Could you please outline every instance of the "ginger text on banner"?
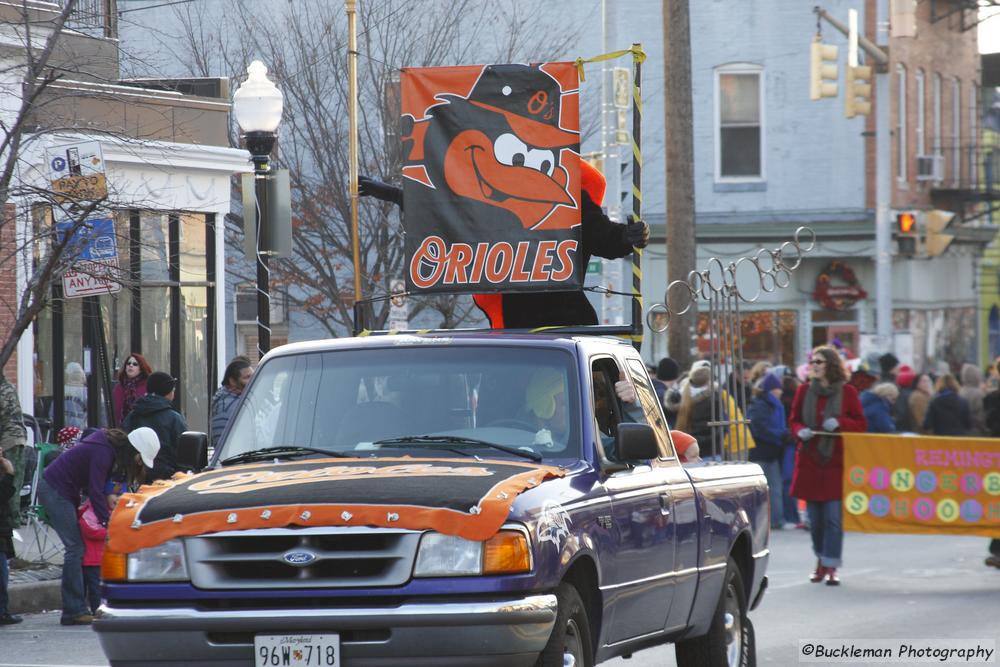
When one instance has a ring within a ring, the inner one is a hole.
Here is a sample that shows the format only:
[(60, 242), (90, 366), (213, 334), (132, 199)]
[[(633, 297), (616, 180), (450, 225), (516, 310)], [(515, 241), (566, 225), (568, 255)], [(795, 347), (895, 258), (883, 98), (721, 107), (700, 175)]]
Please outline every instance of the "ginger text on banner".
[(1000, 536), (1000, 440), (983, 438), (926, 437), (844, 433), (843, 522), (846, 531), (933, 534), (981, 535), (991, 537)]
[(584, 267), (578, 259), (581, 241), (581, 212), (579, 136), (579, 78), (575, 63), (405, 68), (401, 76), (401, 122), (408, 291), (497, 292), (576, 289), (583, 284)]

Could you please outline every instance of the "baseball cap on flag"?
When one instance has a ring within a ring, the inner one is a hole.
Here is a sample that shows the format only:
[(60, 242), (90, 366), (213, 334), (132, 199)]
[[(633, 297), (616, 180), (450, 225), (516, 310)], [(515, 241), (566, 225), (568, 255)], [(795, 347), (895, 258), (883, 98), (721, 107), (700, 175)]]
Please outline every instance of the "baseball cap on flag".
[(490, 65), (485, 68), (469, 96), (468, 101), (481, 108), (503, 115), (518, 137), (536, 147), (553, 148), (572, 146), (579, 142), (579, 134), (560, 128), (560, 104), (561, 92), (558, 82), (536, 66), (516, 64)]
[(153, 467), (155, 458), (160, 448), (160, 443), (154, 430), (148, 427), (141, 427), (134, 430), (128, 434), (128, 438), (133, 447), (138, 451), (145, 466), (149, 468)]

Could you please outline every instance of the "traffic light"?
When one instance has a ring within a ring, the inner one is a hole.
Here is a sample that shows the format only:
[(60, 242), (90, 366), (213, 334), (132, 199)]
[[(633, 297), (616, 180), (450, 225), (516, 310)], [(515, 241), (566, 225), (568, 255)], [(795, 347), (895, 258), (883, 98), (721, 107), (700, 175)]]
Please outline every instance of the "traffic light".
[(820, 40), (820, 36), (816, 35), (811, 46), (811, 63), (810, 96), (813, 101), (826, 97), (836, 97), (838, 93), (838, 66), (837, 62), (838, 52), (838, 46), (823, 44)]
[(954, 235), (945, 232), (957, 215), (953, 212), (937, 209), (928, 212), (926, 216), (926, 240), (925, 244), (927, 256), (934, 257), (943, 253), (954, 239)]
[(856, 115), (868, 115), (871, 110), (871, 83), (872, 71), (870, 66), (847, 66), (845, 73), (845, 114), (847, 118), (852, 118)]
[(897, 238), (898, 254), (901, 256), (907, 256), (911, 257), (917, 254), (917, 232), (916, 215), (912, 212), (901, 212), (896, 215), (897, 229)]

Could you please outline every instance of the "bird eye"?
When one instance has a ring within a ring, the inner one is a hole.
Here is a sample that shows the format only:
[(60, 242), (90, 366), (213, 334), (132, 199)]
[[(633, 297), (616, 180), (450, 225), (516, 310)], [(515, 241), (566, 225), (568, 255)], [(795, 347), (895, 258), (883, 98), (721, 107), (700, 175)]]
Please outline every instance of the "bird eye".
[(494, 151), (497, 161), (508, 166), (522, 166), (526, 163), (529, 152), (527, 146), (519, 139), (514, 135), (510, 133), (506, 133), (498, 136), (494, 143)]
[(529, 150), (524, 164), (528, 167), (535, 169), (551, 176), (554, 170), (555, 160), (555, 155), (551, 150), (535, 149)]

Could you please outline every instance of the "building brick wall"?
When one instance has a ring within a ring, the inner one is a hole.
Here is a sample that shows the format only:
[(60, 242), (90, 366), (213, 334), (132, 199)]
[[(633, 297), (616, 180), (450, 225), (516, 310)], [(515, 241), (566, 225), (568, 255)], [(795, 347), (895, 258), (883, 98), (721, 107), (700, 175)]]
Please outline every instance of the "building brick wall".
[[(933, 154), (935, 143), (934, 80), (937, 75), (941, 76), (940, 113), (940, 143), (943, 156), (943, 180), (937, 187), (948, 186), (970, 176), (967, 154), (962, 152), (958, 174), (953, 168), (951, 148), (956, 145), (967, 147), (976, 142), (970, 136), (969, 117), (970, 89), (978, 85), (980, 65), (976, 29), (962, 31), (958, 14), (932, 23), (932, 3), (939, 15), (946, 11), (950, 2), (922, 2), (917, 4), (916, 37), (896, 37), (890, 39), (890, 54), (891, 126), (894, 132), (892, 165), (893, 185), (892, 206), (897, 209), (909, 208), (924, 209), (932, 208), (931, 189), (936, 185), (931, 181), (916, 181), (917, 155), (916, 125), (918, 104), (924, 107), (925, 154)], [(907, 176), (905, 183), (896, 179), (898, 163), (898, 138), (895, 134), (899, 114), (897, 69), (900, 64), (906, 68), (906, 112)], [(957, 78), (960, 83), (959, 92), (960, 134), (956, 137), (953, 131), (953, 81)], [(924, 100), (917, 100), (916, 72), (924, 72)]]
[[(16, 209), (13, 204), (4, 203), (0, 223), (0, 271), (0, 332), (6, 335), (11, 329), (14, 323), (17, 305), (16, 272), (15, 256), (11, 251), (16, 247), (15, 240)], [(16, 385), (17, 363), (16, 350), (2, 370), (8, 380)]]

